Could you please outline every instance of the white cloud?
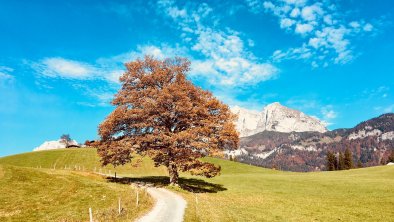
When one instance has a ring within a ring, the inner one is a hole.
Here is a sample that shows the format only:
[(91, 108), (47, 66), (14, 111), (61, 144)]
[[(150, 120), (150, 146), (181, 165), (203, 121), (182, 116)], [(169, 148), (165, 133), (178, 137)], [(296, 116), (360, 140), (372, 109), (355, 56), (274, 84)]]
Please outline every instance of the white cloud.
[(293, 20), (288, 18), (285, 18), (281, 19), (280, 23), (280, 27), (283, 28), (288, 28), (295, 24), (296, 22)]
[[(185, 56), (185, 49), (181, 47), (172, 47), (164, 44), (160, 46), (150, 45), (143, 45), (137, 46), (136, 50), (109, 57), (98, 58), (95, 62), (91, 63), (58, 57), (45, 58), (36, 62), (26, 62), (30, 67), (35, 70), (38, 75), (47, 78), (56, 78), (72, 80), (99, 80), (107, 82), (109, 84), (114, 84), (115, 86), (119, 84), (119, 78), (125, 71), (124, 64), (137, 59), (138, 58), (142, 58), (146, 55), (153, 56), (158, 59), (163, 59), (168, 57)], [(42, 84), (39, 81), (38, 84)]]
[(122, 70), (112, 70), (114, 71), (110, 71), (106, 76), (106, 80), (107, 79), (111, 82), (117, 83), (118, 81), (119, 83), (119, 79), (121, 75), (126, 71)]
[(364, 25), (363, 29), (364, 31), (369, 32), (373, 30), (373, 26), (369, 23), (368, 23)]
[(264, 8), (269, 10), (273, 10), (274, 11), (276, 7), (275, 6), (272, 2), (264, 2), (263, 5)]
[(337, 118), (338, 114), (337, 112), (333, 110), (333, 106), (332, 105), (328, 105), (321, 108), (321, 114), (323, 115), (323, 119), (327, 121), (327, 120), (331, 120)]
[(170, 9), (169, 7), (169, 12), (168, 12), (170, 16), (174, 18), (180, 17), (184, 17), (188, 14), (187, 13), (185, 9), (179, 10), (179, 9), (175, 7), (171, 7)]
[(307, 0), (283, 0), (284, 2), (290, 5), (300, 6), (304, 6), (306, 4)]
[(278, 72), (277, 68), (270, 64), (262, 64), (254, 63), (240, 57), (234, 57), (228, 60), (221, 58), (217, 60), (205, 60), (201, 61), (197, 60), (193, 61), (192, 65), (192, 69), (191, 73), (192, 77), (199, 77), (204, 76), (209, 80), (211, 84), (217, 84), (229, 86), (236, 86), (249, 85), (260, 82), (268, 80), (273, 78), (273, 74)]
[(50, 77), (58, 77), (72, 79), (86, 79), (91, 77), (95, 74), (96, 70), (89, 64), (77, 61), (64, 59), (65, 58), (56, 57), (58, 58), (49, 58), (43, 59), (36, 69), (41, 69), (41, 74)]
[(73, 80), (68, 82), (74, 89), (80, 91), (82, 95), (88, 96), (91, 102), (77, 102), (77, 104), (87, 106), (108, 106), (110, 101), (118, 88), (119, 76), (124, 72), (124, 68), (120, 67), (116, 62), (112, 63), (107, 63), (102, 60), (99, 60), (93, 63), (90, 63), (58, 57), (51, 58), (46, 58), (36, 62), (26, 62), (36, 73), (38, 77), (46, 77), (44, 78), (37, 78), (35, 84), (42, 88), (51, 89), (53, 88), (50, 83), (50, 79), (56, 79)]
[(312, 31), (314, 27), (312, 25), (308, 24), (297, 24), (296, 27), (295, 32), (301, 34), (303, 34), (308, 33)]
[(304, 20), (309, 21), (315, 21), (317, 18), (317, 16), (320, 16), (324, 14), (324, 12), (322, 8), (321, 9), (320, 4), (315, 4), (313, 5), (304, 7), (301, 11), (301, 15)]
[(321, 113), (322, 117), (321, 119), (323, 123), (327, 126), (333, 125), (335, 120), (338, 116), (338, 112), (334, 110), (332, 105), (326, 105), (321, 108)]
[(323, 17), (323, 21), (328, 25), (334, 25), (334, 22), (332, 18), (332, 15), (326, 15)]
[[(329, 0), (316, 3), (306, 1), (288, 0), (282, 0), (280, 1), (265, 1), (263, 5), (266, 12), (271, 13), (278, 18), (280, 27), (288, 31), (292, 30), (294, 34), (300, 36), (304, 41), (303, 46), (293, 47), (286, 50), (280, 50), (281, 54), (276, 50), (272, 56), (273, 60), (277, 62), (287, 59), (300, 59), (305, 60), (313, 66), (316, 67), (320, 66), (324, 67), (330, 64), (345, 64), (352, 61), (355, 57), (354, 48), (352, 41), (356, 36), (359, 37), (366, 33), (370, 33), (377, 29), (372, 24), (366, 22), (362, 19), (348, 22), (335, 5), (331, 4)], [(299, 53), (303, 50), (306, 54)]]
[[(239, 33), (228, 28), (222, 30), (217, 28), (212, 21), (215, 20), (212, 14), (212, 9), (207, 4), (203, 3), (195, 7), (179, 8), (172, 2), (159, 2), (159, 9), (173, 20), (182, 32), (181, 36), (194, 52), (198, 54), (197, 58), (192, 58), (191, 77), (194, 78), (206, 79), (209, 83), (217, 85), (236, 87), (251, 85), (274, 78), (278, 72), (278, 69), (270, 63), (260, 61), (246, 48), (251, 41), (247, 40), (246, 44), (241, 38)], [(172, 16), (171, 11), (185, 11), (184, 16)], [(256, 9), (259, 7), (258, 2), (254, 1), (248, 1), (247, 4)]]
[(261, 11), (263, 7), (263, 6), (260, 0), (246, 0), (246, 3), (249, 8), (255, 13), (257, 13)]
[(326, 45), (326, 41), (324, 41), (324, 39), (316, 37), (309, 39), (308, 45), (311, 46), (316, 49), (324, 45), (325, 43)]
[(294, 18), (299, 16), (301, 13), (299, 9), (300, 8), (295, 8), (291, 11), (290, 16)]
[(355, 21), (353, 21), (348, 24), (353, 28), (359, 28), (360, 26), (359, 22)]

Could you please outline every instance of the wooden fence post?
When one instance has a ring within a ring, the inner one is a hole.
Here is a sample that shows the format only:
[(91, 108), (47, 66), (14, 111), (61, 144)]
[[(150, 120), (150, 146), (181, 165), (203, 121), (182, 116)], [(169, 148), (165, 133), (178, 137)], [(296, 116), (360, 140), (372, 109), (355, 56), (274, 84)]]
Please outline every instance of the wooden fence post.
[(121, 199), (119, 196), (118, 207), (118, 212), (120, 216), (121, 213)]
[(137, 187), (136, 194), (136, 206), (140, 205), (139, 204), (139, 190)]
[(89, 208), (89, 212), (90, 222), (93, 222), (93, 219), (92, 210), (93, 209)]

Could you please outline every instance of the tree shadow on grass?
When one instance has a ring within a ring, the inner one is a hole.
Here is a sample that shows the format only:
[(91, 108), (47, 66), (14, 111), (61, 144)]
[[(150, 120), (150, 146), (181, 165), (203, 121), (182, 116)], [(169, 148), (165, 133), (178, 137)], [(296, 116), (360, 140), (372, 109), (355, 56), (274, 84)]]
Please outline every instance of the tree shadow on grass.
[[(184, 190), (195, 193), (216, 193), (220, 191), (224, 191), (228, 189), (222, 186), (224, 185), (218, 184), (210, 183), (200, 179), (190, 178), (179, 178), (179, 186)], [(117, 178), (111, 177), (107, 177), (107, 181), (116, 183), (127, 184), (135, 183), (138, 184), (150, 184), (156, 187), (162, 187), (166, 186), (170, 184), (169, 177), (167, 176), (149, 176), (147, 177), (135, 177), (137, 178), (127, 177)]]

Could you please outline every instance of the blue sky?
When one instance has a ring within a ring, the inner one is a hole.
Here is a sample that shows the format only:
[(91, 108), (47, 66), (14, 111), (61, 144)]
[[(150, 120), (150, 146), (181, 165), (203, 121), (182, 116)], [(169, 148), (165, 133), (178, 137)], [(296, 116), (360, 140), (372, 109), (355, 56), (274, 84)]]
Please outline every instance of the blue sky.
[(192, 67), (189, 77), (194, 83), (213, 92), (216, 96), (231, 106), (237, 105), (250, 109), (260, 110), (266, 105), (275, 101), (317, 117), (327, 123), (329, 129), (352, 127), (362, 121), (394, 110), (394, 39), (392, 1), (355, 0), (345, 1), (325, 0), (321, 1), (297, 0), (261, 1), (257, 0), (192, 2), (172, 1), (0, 1), (0, 156), (32, 150), (46, 140), (56, 140), (65, 132), (80, 142), (97, 138), (97, 126), (113, 108), (108, 103), (119, 87), (117, 79), (124, 69), (123, 64), (149, 53), (159, 58), (178, 56), (183, 56), (191, 59)]

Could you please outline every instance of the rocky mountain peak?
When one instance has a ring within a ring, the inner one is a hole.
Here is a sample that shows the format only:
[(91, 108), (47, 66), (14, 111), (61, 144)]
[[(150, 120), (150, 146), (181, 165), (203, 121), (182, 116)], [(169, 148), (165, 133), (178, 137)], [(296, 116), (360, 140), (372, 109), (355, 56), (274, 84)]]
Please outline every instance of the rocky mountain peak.
[(239, 107), (234, 107), (233, 112), (238, 115), (238, 119), (236, 123), (237, 129), (240, 133), (241, 137), (248, 136), (261, 132), (266, 131), (289, 132), (304, 132), (308, 131), (325, 132), (327, 131), (325, 124), (316, 118), (307, 115), (297, 110), (291, 109), (287, 107), (282, 105), (278, 102), (270, 104), (263, 108), (262, 112), (258, 112), (249, 110)]

